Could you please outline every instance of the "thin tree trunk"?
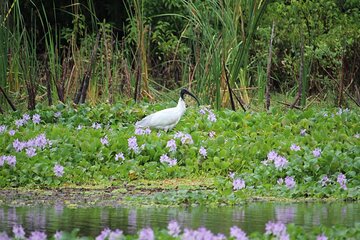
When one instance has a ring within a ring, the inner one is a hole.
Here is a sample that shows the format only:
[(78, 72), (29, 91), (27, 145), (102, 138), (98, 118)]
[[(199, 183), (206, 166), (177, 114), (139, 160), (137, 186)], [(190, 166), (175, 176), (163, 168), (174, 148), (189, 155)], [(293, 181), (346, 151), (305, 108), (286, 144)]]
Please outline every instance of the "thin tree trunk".
[(344, 86), (345, 70), (345, 58), (343, 54), (342, 59), (342, 66), (340, 74), (340, 81), (338, 91), (338, 107), (341, 107), (343, 103), (343, 96)]
[(11, 107), (13, 111), (16, 111), (16, 109), (14, 105), (11, 101), (9, 97), (7, 96), (3, 88), (0, 86), (0, 90)]
[(295, 100), (291, 105), (290, 108), (294, 108), (296, 104), (300, 101), (302, 97), (303, 86), (303, 82), (304, 64), (304, 40), (302, 35), (301, 46), (301, 54), (300, 65), (298, 81), (298, 91), (297, 96)]
[(236, 111), (235, 104), (233, 98), (233, 94), (229, 81), (228, 76), (225, 65), (225, 61), (225, 60), (221, 62), (223, 62), (223, 66), (225, 74), (226, 81), (227, 85), (230, 98), (231, 106), (233, 111)]
[(91, 56), (90, 63), (88, 66), (88, 68), (85, 73), (79, 89), (75, 98), (74, 103), (77, 104), (80, 102), (81, 103), (85, 103), (87, 90), (89, 85), (90, 80), (92, 73), (92, 69), (95, 62), (97, 49), (99, 44), (100, 35), (100, 31), (97, 35), (96, 40)]
[(103, 41), (105, 49), (105, 55), (106, 67), (106, 73), (108, 80), (108, 89), (109, 93), (108, 100), (111, 105), (113, 102), (113, 96), (112, 85), (113, 81), (111, 69), (112, 50), (111, 45), (112, 40), (110, 35), (110, 39), (107, 38), (108, 35), (106, 34), (105, 27), (103, 27)]
[(275, 21), (273, 21), (272, 27), (270, 40), (269, 47), (269, 52), (267, 64), (267, 76), (266, 91), (265, 93), (266, 97), (266, 110), (269, 110), (270, 106), (270, 89), (272, 84), (271, 83), (271, 68), (272, 54), (272, 50), (273, 42), (275, 31)]
[(51, 106), (52, 104), (52, 100), (51, 83), (51, 79), (50, 72), (47, 59), (48, 59), (48, 57), (46, 54), (46, 60), (45, 58), (46, 64), (46, 68), (45, 72), (46, 80), (47, 93), (48, 101), (48, 105)]

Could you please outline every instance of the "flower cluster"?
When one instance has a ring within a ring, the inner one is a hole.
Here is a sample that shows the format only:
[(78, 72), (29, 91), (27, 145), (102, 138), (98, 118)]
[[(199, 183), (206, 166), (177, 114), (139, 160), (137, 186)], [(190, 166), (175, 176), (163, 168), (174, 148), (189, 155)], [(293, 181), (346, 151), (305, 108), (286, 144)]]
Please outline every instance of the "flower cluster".
[(160, 162), (162, 163), (166, 163), (170, 166), (175, 166), (177, 163), (177, 159), (173, 158), (175, 159), (170, 158), (167, 154), (163, 154), (160, 158)]
[(54, 169), (54, 174), (58, 177), (62, 177), (62, 176), (64, 173), (64, 167), (58, 164), (55, 165), (53, 171)]
[(8, 155), (8, 156), (6, 155), (2, 155), (4, 156), (0, 156), (0, 166), (3, 166), (5, 162), (10, 166), (14, 167), (16, 164), (16, 156)]
[(236, 226), (234, 226), (230, 228), (230, 236), (237, 240), (248, 240), (248, 237), (247, 237), (245, 232), (241, 229)]
[(300, 151), (301, 148), (299, 148), (301, 147), (295, 144), (292, 144), (290, 148), (290, 150), (295, 151)]
[[(37, 148), (44, 149), (47, 145), (51, 145), (51, 142), (47, 139), (45, 134), (40, 134), (34, 138), (27, 141), (22, 142), (17, 139), (14, 140), (12, 145), (17, 152), (19, 152), (26, 148)], [(30, 153), (32, 151), (31, 149)]]
[(202, 145), (199, 150), (199, 154), (205, 158), (207, 157), (207, 151)]
[(135, 153), (139, 153), (140, 151), (140, 149), (138, 145), (137, 140), (135, 136), (134, 136), (128, 139), (128, 146), (129, 150), (133, 150)]
[(92, 124), (92, 128), (97, 129), (101, 129), (101, 124), (100, 124), (96, 122)]
[(106, 136), (102, 137), (104, 138), (100, 138), (100, 141), (102, 145), (107, 146), (109, 145), (108, 137)]
[(326, 174), (325, 177), (324, 175), (320, 181), (321, 186), (323, 186), (323, 187), (327, 185), (328, 183), (329, 181), (330, 183), (330, 180)]
[(7, 127), (8, 126), (2, 125), (0, 125), (0, 133), (4, 133), (6, 131)]
[(283, 178), (279, 178), (277, 181), (278, 184), (281, 185), (285, 182), (286, 187), (290, 189), (294, 188), (296, 184), (296, 183), (293, 177), (291, 176), (287, 176), (286, 175), (285, 180)]
[(142, 240), (153, 240), (155, 239), (155, 235), (153, 230), (152, 229), (148, 227), (149, 228), (145, 228), (141, 230), (139, 234), (139, 238), (137, 239)]
[(98, 240), (102, 240), (109, 239), (109, 240), (122, 239), (123, 237), (123, 231), (117, 229), (113, 231), (108, 228), (106, 228), (94, 239)]
[(181, 143), (184, 144), (192, 144), (194, 143), (191, 135), (186, 133), (183, 133), (179, 131), (180, 132), (176, 132), (174, 136), (175, 140), (176, 139), (180, 138), (181, 139)]
[(233, 182), (233, 189), (235, 190), (239, 190), (243, 188), (245, 188), (245, 181), (242, 179), (234, 179)]
[(212, 111), (212, 110), (206, 107), (202, 107), (199, 111), (200, 114), (205, 115), (207, 112), (208, 114), (208, 115), (207, 119), (212, 122), (216, 122), (217, 120), (215, 115)]
[(151, 129), (149, 128), (144, 129), (139, 127), (136, 127), (135, 130), (135, 135), (149, 135), (151, 133)]
[(318, 157), (317, 158), (321, 156), (321, 149), (319, 148), (315, 148), (317, 149), (313, 150), (313, 152), (312, 152), (314, 157)]
[(226, 237), (222, 234), (220, 233), (216, 235), (211, 232), (211, 231), (203, 227), (201, 227), (196, 230), (194, 230), (186, 228), (185, 227), (184, 232), (181, 239), (186, 240), (204, 239), (221, 240), (226, 239)]
[(168, 141), (166, 147), (169, 148), (170, 153), (171, 152), (175, 152), (177, 148), (176, 141), (173, 139), (172, 139)]
[(168, 223), (168, 227), (167, 227), (169, 235), (173, 237), (175, 237), (179, 236), (179, 235), (181, 231), (180, 226), (176, 221), (173, 220)]
[(278, 170), (280, 170), (287, 167), (288, 163), (288, 161), (285, 157), (280, 155), (274, 151), (270, 151), (267, 156), (267, 159), (261, 162), (265, 165), (267, 165), (272, 162), (273, 162), (275, 166)]
[(120, 159), (125, 160), (124, 154), (121, 152), (119, 154), (118, 152), (115, 156), (115, 160), (118, 161)]
[(266, 224), (265, 229), (267, 235), (272, 235), (276, 236), (279, 240), (285, 240), (289, 239), (289, 235), (287, 232), (286, 225), (280, 222), (273, 222), (271, 221)]
[(346, 183), (347, 181), (346, 176), (344, 174), (340, 173), (337, 178), (337, 182), (339, 183), (341, 188), (345, 190), (347, 189)]

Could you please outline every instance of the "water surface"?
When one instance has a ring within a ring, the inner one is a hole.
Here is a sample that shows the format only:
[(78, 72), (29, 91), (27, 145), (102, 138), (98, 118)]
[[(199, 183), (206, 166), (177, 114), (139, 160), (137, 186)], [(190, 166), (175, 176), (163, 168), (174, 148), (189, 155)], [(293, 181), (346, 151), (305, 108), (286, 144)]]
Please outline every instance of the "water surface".
[(230, 227), (235, 225), (241, 228), (248, 233), (255, 231), (263, 232), (265, 224), (269, 221), (280, 221), (286, 223), (294, 223), (307, 229), (311, 229), (315, 226), (322, 225), (328, 226), (339, 225), (353, 227), (356, 222), (360, 222), (360, 203), (292, 203), (254, 202), (242, 206), (232, 207), (220, 207), (216, 208), (200, 207), (176, 208), (150, 207), (145, 208), (113, 207), (97, 207), (69, 208), (62, 205), (48, 206), (40, 205), (25, 207), (0, 206), (0, 232), (5, 231), (10, 233), (11, 229), (14, 224), (21, 224), (26, 230), (26, 232), (37, 230), (44, 231), (51, 235), (58, 230), (66, 231), (70, 231), (75, 228), (80, 228), (80, 235), (92, 236), (96, 236), (106, 227), (113, 229), (117, 228), (122, 230), (127, 234), (135, 234), (140, 229), (149, 226), (153, 228), (167, 228), (167, 223), (171, 220), (175, 220), (179, 222), (181, 226), (194, 229), (201, 227), (205, 227), (216, 233), (223, 233), (228, 234)]

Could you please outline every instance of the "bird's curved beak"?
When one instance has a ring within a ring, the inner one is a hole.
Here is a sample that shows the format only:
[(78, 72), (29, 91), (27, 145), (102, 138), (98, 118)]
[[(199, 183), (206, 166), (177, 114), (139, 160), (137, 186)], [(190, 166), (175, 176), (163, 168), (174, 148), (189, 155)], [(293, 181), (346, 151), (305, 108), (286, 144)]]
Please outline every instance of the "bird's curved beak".
[(193, 94), (187, 90), (186, 89), (182, 89), (180, 93), (181, 98), (184, 99), (184, 95), (186, 94), (192, 97), (197, 101), (199, 107), (200, 105), (200, 103), (197, 97)]

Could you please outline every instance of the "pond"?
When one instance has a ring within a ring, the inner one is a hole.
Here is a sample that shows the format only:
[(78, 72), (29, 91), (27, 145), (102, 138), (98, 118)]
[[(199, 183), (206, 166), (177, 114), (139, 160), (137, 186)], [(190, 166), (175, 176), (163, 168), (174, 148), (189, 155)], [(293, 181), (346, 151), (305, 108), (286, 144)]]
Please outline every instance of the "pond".
[(71, 208), (60, 205), (10, 206), (0, 206), (0, 232), (5, 231), (10, 234), (13, 224), (21, 224), (27, 232), (37, 230), (46, 231), (50, 236), (58, 230), (69, 231), (75, 228), (80, 228), (80, 235), (96, 236), (106, 227), (123, 230), (127, 234), (134, 234), (142, 228), (149, 226), (153, 228), (166, 228), (169, 220), (177, 220), (182, 227), (195, 229), (203, 226), (215, 233), (222, 233), (229, 234), (229, 228), (235, 225), (250, 233), (254, 231), (264, 232), (264, 225), (271, 220), (286, 223), (294, 223), (307, 229), (320, 225), (330, 226), (339, 225), (350, 227), (354, 227), (355, 223), (360, 221), (360, 203), (355, 202), (311, 203), (286, 203), (264, 202), (253, 202), (241, 206), (212, 208), (204, 207), (174, 207), (170, 208), (160, 207), (133, 208), (129, 207), (91, 207)]

